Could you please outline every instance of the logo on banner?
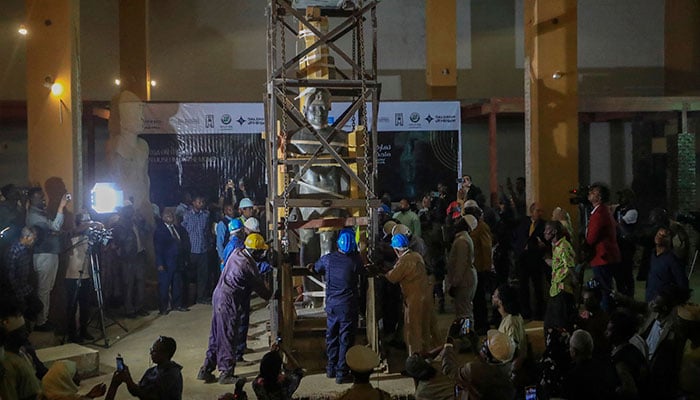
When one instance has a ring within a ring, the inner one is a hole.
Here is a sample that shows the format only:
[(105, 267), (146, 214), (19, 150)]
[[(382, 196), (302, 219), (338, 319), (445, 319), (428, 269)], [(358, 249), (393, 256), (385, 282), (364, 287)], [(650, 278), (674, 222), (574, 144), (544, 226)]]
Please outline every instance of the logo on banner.
[(244, 124), (246, 120), (241, 116), (240, 115), (239, 119), (236, 120), (239, 124), (240, 125), (242, 126)]
[(418, 123), (420, 120), (420, 114), (416, 112), (414, 112), (410, 114), (409, 119), (412, 123)]
[(430, 114), (424, 119), (429, 123), (431, 123), (434, 119)]
[(230, 115), (228, 114), (223, 114), (221, 118), (221, 122), (225, 125), (229, 125), (232, 121), (232, 119)]
[(206, 114), (205, 119), (205, 128), (214, 128), (214, 115), (212, 114)]
[(395, 113), (395, 126), (404, 126), (403, 113)]

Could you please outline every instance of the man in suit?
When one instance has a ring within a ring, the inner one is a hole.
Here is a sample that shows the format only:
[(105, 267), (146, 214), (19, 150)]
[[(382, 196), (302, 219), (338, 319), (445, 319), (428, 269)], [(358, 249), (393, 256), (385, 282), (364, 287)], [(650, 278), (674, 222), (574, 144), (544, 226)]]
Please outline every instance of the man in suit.
[(183, 306), (182, 297), (182, 272), (178, 265), (183, 261), (182, 258), (186, 255), (187, 249), (185, 244), (187, 237), (186, 231), (181, 227), (175, 225), (175, 216), (172, 210), (165, 210), (162, 217), (162, 222), (157, 225), (154, 234), (154, 242), (156, 261), (158, 272), (159, 304), (159, 310), (161, 315), (166, 315), (169, 311), (168, 306), (170, 302), (174, 311), (190, 311)]
[(609, 311), (609, 301), (612, 288), (612, 282), (615, 271), (621, 261), (620, 251), (617, 243), (615, 222), (607, 205), (610, 197), (610, 190), (604, 183), (596, 182), (589, 186), (588, 199), (593, 208), (590, 217), (586, 234), (586, 243), (592, 250), (594, 255), (590, 263), (595, 277), (601, 284), (603, 291), (601, 306), (604, 311)]
[[(545, 311), (543, 284), (546, 266), (544, 256), (547, 246), (544, 234), (545, 222), (542, 218), (544, 213), (540, 203), (534, 202), (529, 206), (530, 217), (523, 219), (515, 232), (514, 245), (518, 266), (519, 292), (523, 318), (542, 320)], [(531, 280), (534, 292), (534, 310), (530, 301), (530, 282)]]

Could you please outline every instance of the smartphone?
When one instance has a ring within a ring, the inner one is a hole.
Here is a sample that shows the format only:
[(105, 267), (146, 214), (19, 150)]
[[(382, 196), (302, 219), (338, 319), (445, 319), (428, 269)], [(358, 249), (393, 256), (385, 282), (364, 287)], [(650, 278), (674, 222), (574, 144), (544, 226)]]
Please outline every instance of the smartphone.
[(117, 371), (123, 371), (124, 369), (124, 362), (122, 357), (119, 353), (116, 358), (116, 365)]
[(525, 400), (536, 400), (537, 398), (536, 386), (530, 386), (525, 388)]

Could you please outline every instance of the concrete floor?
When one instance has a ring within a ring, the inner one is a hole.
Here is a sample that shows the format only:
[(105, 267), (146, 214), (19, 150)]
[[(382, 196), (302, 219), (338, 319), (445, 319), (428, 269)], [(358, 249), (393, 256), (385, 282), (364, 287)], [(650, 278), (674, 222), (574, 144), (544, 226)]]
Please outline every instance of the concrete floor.
[[(155, 311), (148, 316), (133, 320), (119, 320), (127, 324), (128, 334), (115, 325), (108, 328), (108, 335), (113, 343), (107, 348), (91, 345), (85, 346), (99, 350), (101, 376), (84, 380), (81, 385), (81, 392), (89, 390), (95, 384), (104, 382), (108, 385), (115, 368), (115, 357), (120, 353), (131, 372), (134, 380), (138, 381), (143, 372), (152, 365), (148, 354), (150, 346), (159, 335), (171, 336), (176, 340), (178, 347), (173, 359), (183, 366), (184, 391), (182, 399), (216, 399), (219, 395), (232, 390), (234, 385), (206, 384), (195, 379), (198, 371), (202, 364), (208, 341), (211, 316), (211, 306), (194, 305), (189, 312), (172, 312), (165, 316), (159, 316)], [(250, 336), (257, 339), (248, 341), (248, 347), (255, 351), (246, 355), (246, 359), (258, 362), (268, 349), (268, 341), (269, 333), (265, 331), (269, 312), (264, 302), (254, 298), (252, 305)], [(331, 379), (326, 378), (324, 374), (317, 373), (306, 376), (295, 394), (296, 398), (309, 399), (335, 398), (337, 394), (350, 387), (350, 384), (338, 385)], [(372, 379), (373, 384), (393, 394), (398, 398), (406, 398), (413, 393), (413, 381), (398, 374), (376, 374)], [(237, 366), (236, 373), (251, 379), (257, 375), (259, 367), (258, 363), (245, 367)], [(123, 385), (118, 392), (117, 399), (132, 399)], [(252, 400), (256, 398), (248, 382), (244, 388)], [(444, 315), (443, 320), (450, 322), (452, 315)]]

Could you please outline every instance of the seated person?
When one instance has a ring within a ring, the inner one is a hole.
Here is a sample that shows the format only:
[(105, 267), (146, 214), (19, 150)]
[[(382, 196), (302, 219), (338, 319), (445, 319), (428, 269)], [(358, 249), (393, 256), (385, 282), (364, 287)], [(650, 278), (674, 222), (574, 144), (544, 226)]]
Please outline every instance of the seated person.
[(102, 383), (95, 385), (86, 395), (78, 395), (78, 387), (80, 384), (80, 379), (78, 375), (76, 362), (68, 360), (60, 360), (53, 363), (42, 380), (43, 394), (46, 400), (83, 400), (92, 399), (104, 396), (106, 389), (106, 385)]
[(387, 400), (391, 399), (391, 395), (387, 391), (372, 387), (369, 381), (372, 372), (379, 364), (379, 358), (377, 354), (368, 347), (361, 345), (355, 345), (348, 350), (346, 354), (346, 362), (351, 371), (354, 382), (352, 386), (338, 397), (338, 400)]
[(24, 317), (17, 303), (5, 295), (0, 301), (0, 399), (36, 399), (41, 392), (41, 385), (31, 361), (19, 351), (21, 346), (17, 344), (24, 342), (27, 336)]
[(510, 377), (511, 363), (515, 350), (515, 344), (509, 336), (496, 330), (488, 330), (487, 338), (484, 342), (477, 360), (469, 362), (460, 368), (457, 378), (457, 383), (462, 391), (466, 391), (469, 398), (500, 400), (512, 400), (515, 396), (515, 389)]
[(279, 351), (279, 345), (273, 344), (271, 351), (267, 353), (262, 357), (260, 365), (260, 373), (252, 383), (253, 390), (259, 400), (283, 400), (292, 399), (292, 396), (298, 387), (303, 376), (303, 370), (298, 368), (288, 373), (282, 372), (282, 358)]
[(450, 400), (454, 398), (457, 369), (457, 363), (453, 344), (454, 342), (453, 338), (448, 336), (444, 345), (438, 348), (441, 352), (431, 361), (426, 359), (421, 355), (417, 353), (407, 358), (405, 365), (406, 372), (409, 376), (413, 377), (416, 382), (416, 390), (414, 396), (416, 400)]
[(171, 360), (176, 350), (176, 343), (173, 338), (161, 336), (151, 345), (150, 354), (152, 362), (156, 364), (145, 372), (138, 384), (133, 381), (128, 366), (124, 364), (124, 369), (115, 371), (106, 396), (104, 400), (114, 400), (118, 388), (121, 383), (125, 383), (130, 394), (135, 397), (142, 400), (150, 399), (157, 400), (181, 400), (183, 388), (182, 367)]
[(612, 373), (610, 366), (598, 360), (593, 358), (594, 343), (591, 334), (584, 330), (579, 329), (572, 333), (569, 343), (569, 351), (572, 361), (571, 367), (564, 377), (563, 391), (563, 397), (571, 400), (586, 399), (608, 399), (613, 397), (612, 378)]

